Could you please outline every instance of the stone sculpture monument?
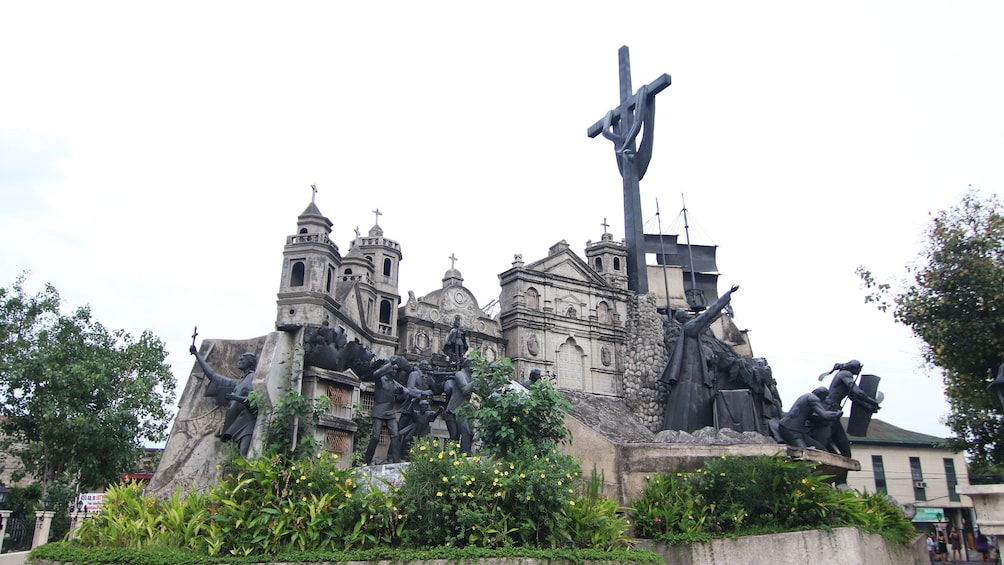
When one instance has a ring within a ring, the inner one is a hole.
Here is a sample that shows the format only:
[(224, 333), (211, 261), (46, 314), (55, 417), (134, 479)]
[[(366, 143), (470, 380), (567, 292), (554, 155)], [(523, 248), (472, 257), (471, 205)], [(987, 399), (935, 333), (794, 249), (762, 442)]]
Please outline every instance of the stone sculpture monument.
[(239, 451), (242, 456), (247, 456), (257, 417), (257, 409), (250, 401), (249, 396), (252, 391), (255, 369), (257, 365), (257, 358), (253, 353), (247, 352), (241, 354), (236, 367), (244, 376), (238, 380), (223, 376), (212, 370), (194, 344), (194, 337), (189, 352), (194, 356), (208, 379), (208, 383), (204, 394), (215, 399), (217, 406), (226, 406), (226, 414), (220, 439), (224, 442), (232, 441), (238, 444)]
[[(626, 242), (628, 251), (627, 260), (628, 288), (639, 294), (648, 293), (648, 286), (645, 256), (643, 226), (639, 188), (639, 182), (644, 176), (651, 160), (654, 134), (655, 95), (672, 84), (669, 74), (663, 74), (654, 81), (632, 92), (629, 50), (626, 45), (619, 49), (619, 82), (620, 104), (587, 129), (587, 136), (594, 137), (600, 134), (613, 142), (618, 168), (623, 180)], [(640, 145), (635, 145), (639, 134), (641, 138)]]

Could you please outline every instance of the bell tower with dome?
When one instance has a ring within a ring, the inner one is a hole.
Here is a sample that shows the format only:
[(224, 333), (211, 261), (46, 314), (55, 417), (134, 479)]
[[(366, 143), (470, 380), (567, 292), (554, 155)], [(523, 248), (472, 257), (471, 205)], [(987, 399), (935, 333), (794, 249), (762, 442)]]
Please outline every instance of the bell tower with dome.
[(282, 330), (290, 330), (309, 325), (319, 326), (333, 312), (340, 308), (335, 298), (336, 275), (343, 262), (337, 246), (330, 238), (333, 223), (322, 214), (313, 199), (298, 218), (296, 234), (287, 236), (283, 252), (280, 286), (278, 294), (276, 328)]

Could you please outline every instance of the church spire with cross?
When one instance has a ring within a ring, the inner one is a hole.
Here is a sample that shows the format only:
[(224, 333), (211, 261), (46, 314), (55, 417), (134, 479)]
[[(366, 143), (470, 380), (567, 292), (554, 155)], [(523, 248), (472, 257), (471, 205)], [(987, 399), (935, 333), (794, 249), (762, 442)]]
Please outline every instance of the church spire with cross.
[(464, 280), (460, 272), (456, 267), (456, 262), (460, 260), (456, 257), (455, 253), (450, 253), (452, 254), (446, 258), (450, 260), (450, 269), (445, 274), (442, 280), (444, 289), (451, 286), (462, 286)]
[(379, 224), (379, 217), (384, 214), (377, 208), (371, 212), (375, 215), (375, 221), (374, 225), (370, 228), (368, 236), (372, 237), (382, 237), (384, 232), (383, 231)]

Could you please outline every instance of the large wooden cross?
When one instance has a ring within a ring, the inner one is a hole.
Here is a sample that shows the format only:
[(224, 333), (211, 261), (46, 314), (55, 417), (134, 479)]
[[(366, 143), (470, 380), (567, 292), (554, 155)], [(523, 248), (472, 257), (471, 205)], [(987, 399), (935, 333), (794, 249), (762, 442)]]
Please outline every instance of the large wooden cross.
[[(648, 293), (647, 270), (645, 260), (643, 225), (641, 211), (639, 181), (643, 178), (651, 159), (654, 134), (654, 119), (655, 95), (671, 85), (671, 78), (667, 73), (632, 93), (629, 53), (627, 45), (619, 48), (619, 71), (620, 105), (606, 113), (604, 118), (587, 128), (587, 135), (591, 138), (601, 134), (613, 142), (619, 170), (623, 180), (623, 194), (625, 214), (625, 236), (628, 254), (627, 260), (628, 288), (638, 294)], [(635, 142), (640, 133), (642, 137), (639, 146)]]

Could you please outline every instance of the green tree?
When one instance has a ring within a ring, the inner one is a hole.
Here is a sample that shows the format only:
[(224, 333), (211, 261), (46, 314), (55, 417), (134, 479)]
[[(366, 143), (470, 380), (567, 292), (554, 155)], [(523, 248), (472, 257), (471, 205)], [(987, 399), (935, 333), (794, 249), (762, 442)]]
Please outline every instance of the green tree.
[(473, 364), (472, 379), (479, 402), (461, 408), (463, 414), (477, 422), (477, 434), (483, 442), (483, 449), (494, 454), (505, 456), (515, 451), (522, 442), (530, 444), (540, 453), (552, 451), (561, 443), (571, 439), (570, 433), (564, 424), (564, 416), (570, 405), (553, 387), (547, 379), (539, 379), (528, 391), (510, 380), (514, 367), (507, 357), (490, 364), (479, 353), (472, 355)]
[(118, 479), (118, 474), (133, 469), (142, 454), (143, 441), (162, 441), (167, 436), (168, 412), (175, 386), (162, 340), (145, 330), (137, 339), (122, 329), (111, 331), (92, 318), (89, 307), (80, 307), (67, 316), (60, 312), (60, 296), (54, 287), (47, 284), (42, 291), (32, 295), (23, 290), (26, 275), (22, 275), (8, 288), (0, 288), (0, 414), (1, 448), (18, 457), (27, 472), (41, 479), (46, 486), (60, 477), (74, 480), (83, 488), (100, 488)]
[(923, 353), (926, 363), (941, 369), (950, 408), (946, 423), (956, 436), (951, 441), (953, 447), (969, 452), (971, 466), (1004, 466), (1004, 425), (1001, 412), (986, 389), (1004, 359), (1004, 212), (996, 196), (984, 198), (972, 187), (963, 197), (959, 205), (933, 215), (933, 220), (926, 232), (926, 243), (915, 266), (908, 267), (908, 281), (897, 291), (891, 285), (877, 283), (871, 273), (863, 267), (857, 270), (868, 293), (865, 300), (874, 303), (882, 310), (892, 308), (895, 320), (909, 327), (925, 344)]

